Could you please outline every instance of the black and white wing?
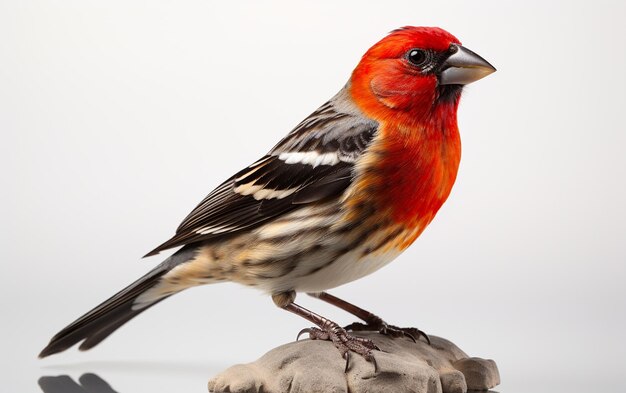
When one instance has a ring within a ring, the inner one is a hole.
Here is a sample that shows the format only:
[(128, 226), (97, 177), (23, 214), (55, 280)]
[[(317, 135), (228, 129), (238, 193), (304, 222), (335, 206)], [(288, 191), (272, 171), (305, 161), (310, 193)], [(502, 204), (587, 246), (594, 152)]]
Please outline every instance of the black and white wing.
[(172, 238), (146, 255), (150, 256), (170, 248), (201, 241), (217, 239), (259, 226), (271, 219), (287, 213), (307, 204), (325, 200), (342, 194), (352, 181), (354, 164), (367, 148), (376, 135), (378, 124), (364, 117), (346, 97), (343, 89), (339, 94), (325, 104), (303, 121), (265, 156), (224, 182), (208, 195), (183, 221)]

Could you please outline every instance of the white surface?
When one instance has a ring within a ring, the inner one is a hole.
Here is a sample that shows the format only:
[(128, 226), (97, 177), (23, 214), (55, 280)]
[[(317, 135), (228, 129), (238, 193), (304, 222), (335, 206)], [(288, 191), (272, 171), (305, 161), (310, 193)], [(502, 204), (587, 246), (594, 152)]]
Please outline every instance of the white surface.
[[(499, 71), (465, 90), (459, 116), (464, 151), (458, 181), (448, 202), (417, 243), (384, 270), (334, 291), (400, 325), (414, 325), (452, 340), (471, 355), (497, 359), (502, 376), (501, 392), (581, 391), (617, 392), (623, 379), (626, 294), (626, 208), (626, 132), (623, 121), (626, 61), (622, 2), (394, 2), (279, 2), (17, 1), (0, 1), (0, 133), (2, 284), (0, 288), (0, 369), (3, 391), (36, 392), (39, 376), (96, 372), (120, 392), (203, 392), (209, 376), (233, 363), (252, 360), (274, 346), (292, 339), (308, 323), (275, 307), (269, 299), (252, 290), (228, 284), (195, 289), (179, 295), (146, 312), (89, 353), (68, 352), (40, 361), (35, 356), (55, 332), (151, 268), (161, 257), (140, 261), (139, 257), (172, 235), (179, 222), (210, 190), (235, 171), (256, 160), (295, 125), (341, 88), (364, 51), (391, 29), (408, 24), (442, 26), (497, 67)], [(345, 324), (353, 319), (310, 298), (299, 297), (302, 303)]]

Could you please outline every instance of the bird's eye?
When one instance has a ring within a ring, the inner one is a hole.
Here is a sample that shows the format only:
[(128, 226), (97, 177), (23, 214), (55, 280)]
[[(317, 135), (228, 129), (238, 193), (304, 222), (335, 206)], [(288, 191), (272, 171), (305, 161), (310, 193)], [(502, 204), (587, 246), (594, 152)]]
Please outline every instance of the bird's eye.
[(419, 49), (411, 49), (407, 54), (407, 58), (410, 63), (416, 66), (423, 66), (427, 61), (429, 57), (428, 56), (426, 51)]

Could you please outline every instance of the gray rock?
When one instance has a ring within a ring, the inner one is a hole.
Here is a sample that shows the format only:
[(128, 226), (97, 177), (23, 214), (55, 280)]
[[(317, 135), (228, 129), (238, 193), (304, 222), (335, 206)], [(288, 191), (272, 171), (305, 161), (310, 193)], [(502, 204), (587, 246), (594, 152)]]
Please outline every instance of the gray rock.
[(218, 393), (368, 393), (464, 393), (470, 390), (488, 390), (501, 383), (495, 361), (470, 357), (448, 340), (431, 335), (432, 346), (421, 340), (416, 343), (407, 338), (392, 338), (375, 333), (357, 331), (356, 335), (373, 340), (381, 350), (373, 352), (379, 370), (374, 370), (374, 364), (353, 353), (348, 372), (344, 373), (345, 361), (330, 341), (304, 340), (287, 344), (273, 349), (253, 363), (232, 366), (209, 381), (208, 387), (211, 392)]

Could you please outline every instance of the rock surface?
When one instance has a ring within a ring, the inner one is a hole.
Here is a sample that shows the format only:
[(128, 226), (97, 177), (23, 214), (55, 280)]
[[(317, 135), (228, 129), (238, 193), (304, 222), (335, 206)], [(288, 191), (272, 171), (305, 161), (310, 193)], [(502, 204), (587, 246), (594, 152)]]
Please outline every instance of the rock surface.
[(327, 341), (305, 340), (290, 343), (273, 349), (253, 363), (232, 366), (209, 381), (209, 391), (216, 393), (311, 393), (315, 392), (334, 393), (374, 393), (378, 392), (409, 393), (464, 393), (470, 390), (489, 390), (501, 382), (495, 361), (470, 357), (448, 340), (430, 335), (432, 346), (421, 340), (416, 343), (407, 338), (392, 338), (372, 332), (357, 332), (356, 335), (373, 340), (381, 350), (374, 353), (378, 369), (358, 355), (352, 354), (348, 371), (344, 373), (345, 363), (332, 343)]

